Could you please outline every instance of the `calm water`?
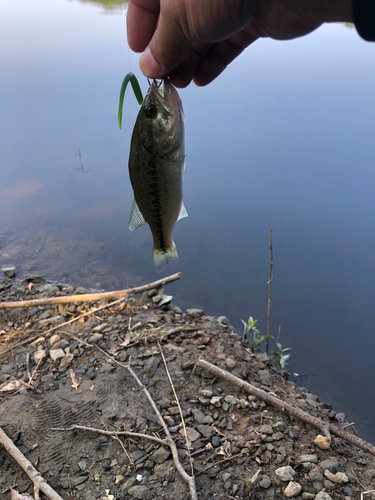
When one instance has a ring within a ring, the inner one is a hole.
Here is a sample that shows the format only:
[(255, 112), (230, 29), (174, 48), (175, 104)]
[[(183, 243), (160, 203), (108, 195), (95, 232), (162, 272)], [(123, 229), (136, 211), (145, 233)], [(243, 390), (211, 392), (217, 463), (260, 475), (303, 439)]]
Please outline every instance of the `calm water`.
[[(375, 224), (375, 148), (374, 131), (375, 45), (362, 41), (354, 31), (342, 25), (325, 26), (310, 36), (293, 42), (259, 41), (208, 88), (190, 87), (180, 91), (186, 113), (187, 166), (185, 176), (185, 204), (190, 216), (176, 224), (175, 239), (182, 260), (170, 263), (163, 275), (182, 270), (184, 278), (169, 288), (181, 307), (203, 307), (208, 314), (227, 316), (240, 333), (240, 318), (258, 317), (261, 331), (265, 333), (269, 268), (268, 233), (273, 229), (274, 267), (271, 329), (275, 335), (281, 324), (281, 344), (293, 348), (289, 370), (301, 374), (300, 382), (356, 422), (363, 437), (375, 442), (375, 384)], [(127, 228), (133, 198), (127, 170), (130, 137), (138, 106), (130, 90), (126, 95), (123, 130), (119, 132), (116, 119), (119, 88), (126, 72), (135, 71), (145, 91), (148, 85), (138, 69), (138, 56), (129, 52), (126, 41), (125, 5), (103, 6), (102, 2), (71, 0), (2, 0), (0, 7), (0, 201), (0, 265), (16, 263), (19, 275), (28, 272), (43, 273), (45, 277), (87, 286), (114, 289), (158, 279), (153, 267), (151, 234), (146, 226), (131, 233)]]

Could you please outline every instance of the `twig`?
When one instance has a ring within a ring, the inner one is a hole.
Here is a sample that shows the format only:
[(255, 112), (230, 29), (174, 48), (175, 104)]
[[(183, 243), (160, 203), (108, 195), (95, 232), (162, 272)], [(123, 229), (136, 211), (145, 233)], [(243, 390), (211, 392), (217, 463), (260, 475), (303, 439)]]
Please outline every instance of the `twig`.
[(239, 453), (239, 454), (229, 457), (218, 462), (214, 463), (207, 467), (203, 470), (198, 472), (197, 475), (198, 475), (205, 472), (211, 468), (224, 462), (226, 462), (234, 459), (240, 456), (242, 456), (242, 453)]
[(42, 305), (61, 304), (72, 302), (83, 302), (122, 297), (138, 294), (177, 280), (183, 275), (179, 272), (149, 284), (124, 290), (91, 294), (83, 294), (68, 296), (37, 299), (21, 301), (7, 302), (0, 303), (0, 309), (13, 308), (33, 307)]
[(355, 422), (351, 422), (351, 423), (346, 424), (341, 427), (342, 429), (346, 429), (350, 427), (355, 425)]
[(47, 483), (41, 475), (34, 467), (31, 463), (20, 451), (14, 444), (10, 438), (6, 435), (4, 431), (0, 427), (0, 442), (5, 448), (8, 452), (17, 462), (20, 466), (25, 472), (34, 484), (34, 492), (35, 500), (40, 500), (39, 491), (41, 491), (48, 497), (52, 500), (63, 500), (61, 496), (47, 484)]
[(297, 418), (321, 430), (329, 441), (331, 441), (331, 432), (346, 441), (374, 455), (375, 455), (375, 446), (347, 432), (338, 426), (325, 422), (318, 418), (314, 417), (308, 413), (287, 403), (248, 383), (228, 372), (202, 359), (198, 361), (198, 366), (223, 379), (232, 383), (246, 392), (255, 396), (267, 402), (282, 411), (284, 411)]
[(123, 435), (129, 437), (137, 437), (143, 439), (147, 439), (158, 442), (158, 443), (163, 445), (168, 446), (169, 444), (167, 439), (163, 439), (150, 435), (128, 431), (108, 431), (91, 427), (83, 426), (75, 424), (67, 428), (51, 428), (48, 430), (57, 431), (63, 431), (65, 432), (75, 430), (82, 430), (110, 436), (118, 436)]
[(177, 394), (176, 393), (174, 385), (170, 375), (163, 351), (159, 342), (158, 341), (158, 345), (163, 361), (168, 378), (175, 397), (181, 418), (182, 423), (183, 425), (184, 435), (190, 462), (192, 476), (194, 477), (194, 472), (192, 458), (190, 452), (190, 443), (187, 435), (185, 422), (182, 411)]
[(266, 351), (268, 355), (269, 349), (270, 327), (270, 321), (271, 299), (271, 287), (273, 276), (273, 259), (272, 238), (272, 230), (270, 230), (269, 240), (270, 260), (270, 278), (268, 283), (269, 285), (268, 305), (267, 320), (267, 328), (266, 347)]
[(167, 437), (166, 438), (165, 443), (169, 446), (172, 453), (174, 463), (177, 470), (181, 476), (188, 484), (191, 496), (191, 500), (198, 500), (195, 483), (195, 479), (187, 474), (180, 462), (176, 445), (175, 444), (163, 418), (158, 409), (148, 390), (140, 380), (130, 366), (130, 357), (128, 366), (120, 362), (97, 345), (88, 343), (76, 337), (71, 332), (65, 332), (72, 336), (77, 341), (87, 346), (96, 348), (116, 364), (128, 370), (135, 380), (150, 402)]

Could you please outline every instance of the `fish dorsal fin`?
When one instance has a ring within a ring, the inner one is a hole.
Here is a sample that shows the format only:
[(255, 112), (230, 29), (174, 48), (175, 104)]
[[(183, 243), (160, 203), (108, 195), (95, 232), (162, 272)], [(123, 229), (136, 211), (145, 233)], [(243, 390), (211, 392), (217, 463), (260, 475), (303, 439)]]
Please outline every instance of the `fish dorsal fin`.
[(183, 218), (188, 217), (188, 214), (183, 202), (182, 203), (182, 204), (180, 212), (177, 220), (179, 220)]
[(132, 231), (136, 229), (146, 223), (146, 222), (136, 202), (136, 200), (134, 200), (129, 224), (129, 229)]

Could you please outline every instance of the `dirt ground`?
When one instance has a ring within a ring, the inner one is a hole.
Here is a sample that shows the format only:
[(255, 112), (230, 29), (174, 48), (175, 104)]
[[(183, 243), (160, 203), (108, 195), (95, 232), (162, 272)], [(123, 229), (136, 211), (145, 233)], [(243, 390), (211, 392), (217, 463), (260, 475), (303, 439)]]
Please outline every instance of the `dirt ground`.
[[(109, 305), (110, 301), (0, 310), (0, 427), (63, 499), (101, 499), (112, 500), (140, 498), (168, 500), (190, 499), (189, 489), (177, 471), (169, 449), (145, 438), (108, 436), (85, 430), (68, 430), (74, 424), (110, 431), (130, 431), (164, 438), (164, 432), (150, 403), (126, 367), (128, 363), (148, 390), (160, 411), (177, 446), (180, 462), (190, 475), (191, 470), (178, 407), (159, 350), (159, 340), (181, 406), (189, 437), (198, 499), (278, 499), (290, 497), (306, 500), (359, 500), (362, 492), (375, 489), (375, 457), (334, 436), (329, 450), (322, 450), (313, 443), (319, 431), (293, 418), (195, 365), (201, 357), (283, 400), (324, 420), (347, 426), (343, 414), (337, 414), (329, 405), (288, 380), (288, 374), (265, 354), (255, 354), (245, 347), (224, 317), (209, 317), (196, 308), (183, 311), (171, 304), (164, 290), (152, 290), (141, 297), (130, 299), (68, 323), (94, 307)], [(17, 300), (69, 295), (86, 291), (55, 283), (46, 283), (42, 278), (30, 277), (22, 280), (0, 280), (0, 301)], [(33, 495), (32, 482), (0, 443), (0, 500), (10, 500), (12, 488), (22, 494)], [(124, 367), (108, 358), (98, 347), (105, 351)], [(354, 426), (349, 426), (346, 431), (356, 433)], [(21, 385), (19, 381), (30, 383), (30, 388)]]

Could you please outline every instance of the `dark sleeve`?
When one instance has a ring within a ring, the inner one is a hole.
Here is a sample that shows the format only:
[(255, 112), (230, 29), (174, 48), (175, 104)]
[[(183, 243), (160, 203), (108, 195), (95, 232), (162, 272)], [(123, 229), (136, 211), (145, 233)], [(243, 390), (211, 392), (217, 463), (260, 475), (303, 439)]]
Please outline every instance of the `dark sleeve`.
[(368, 41), (375, 41), (375, 0), (352, 0), (353, 20), (356, 28), (360, 36), (364, 39)]

